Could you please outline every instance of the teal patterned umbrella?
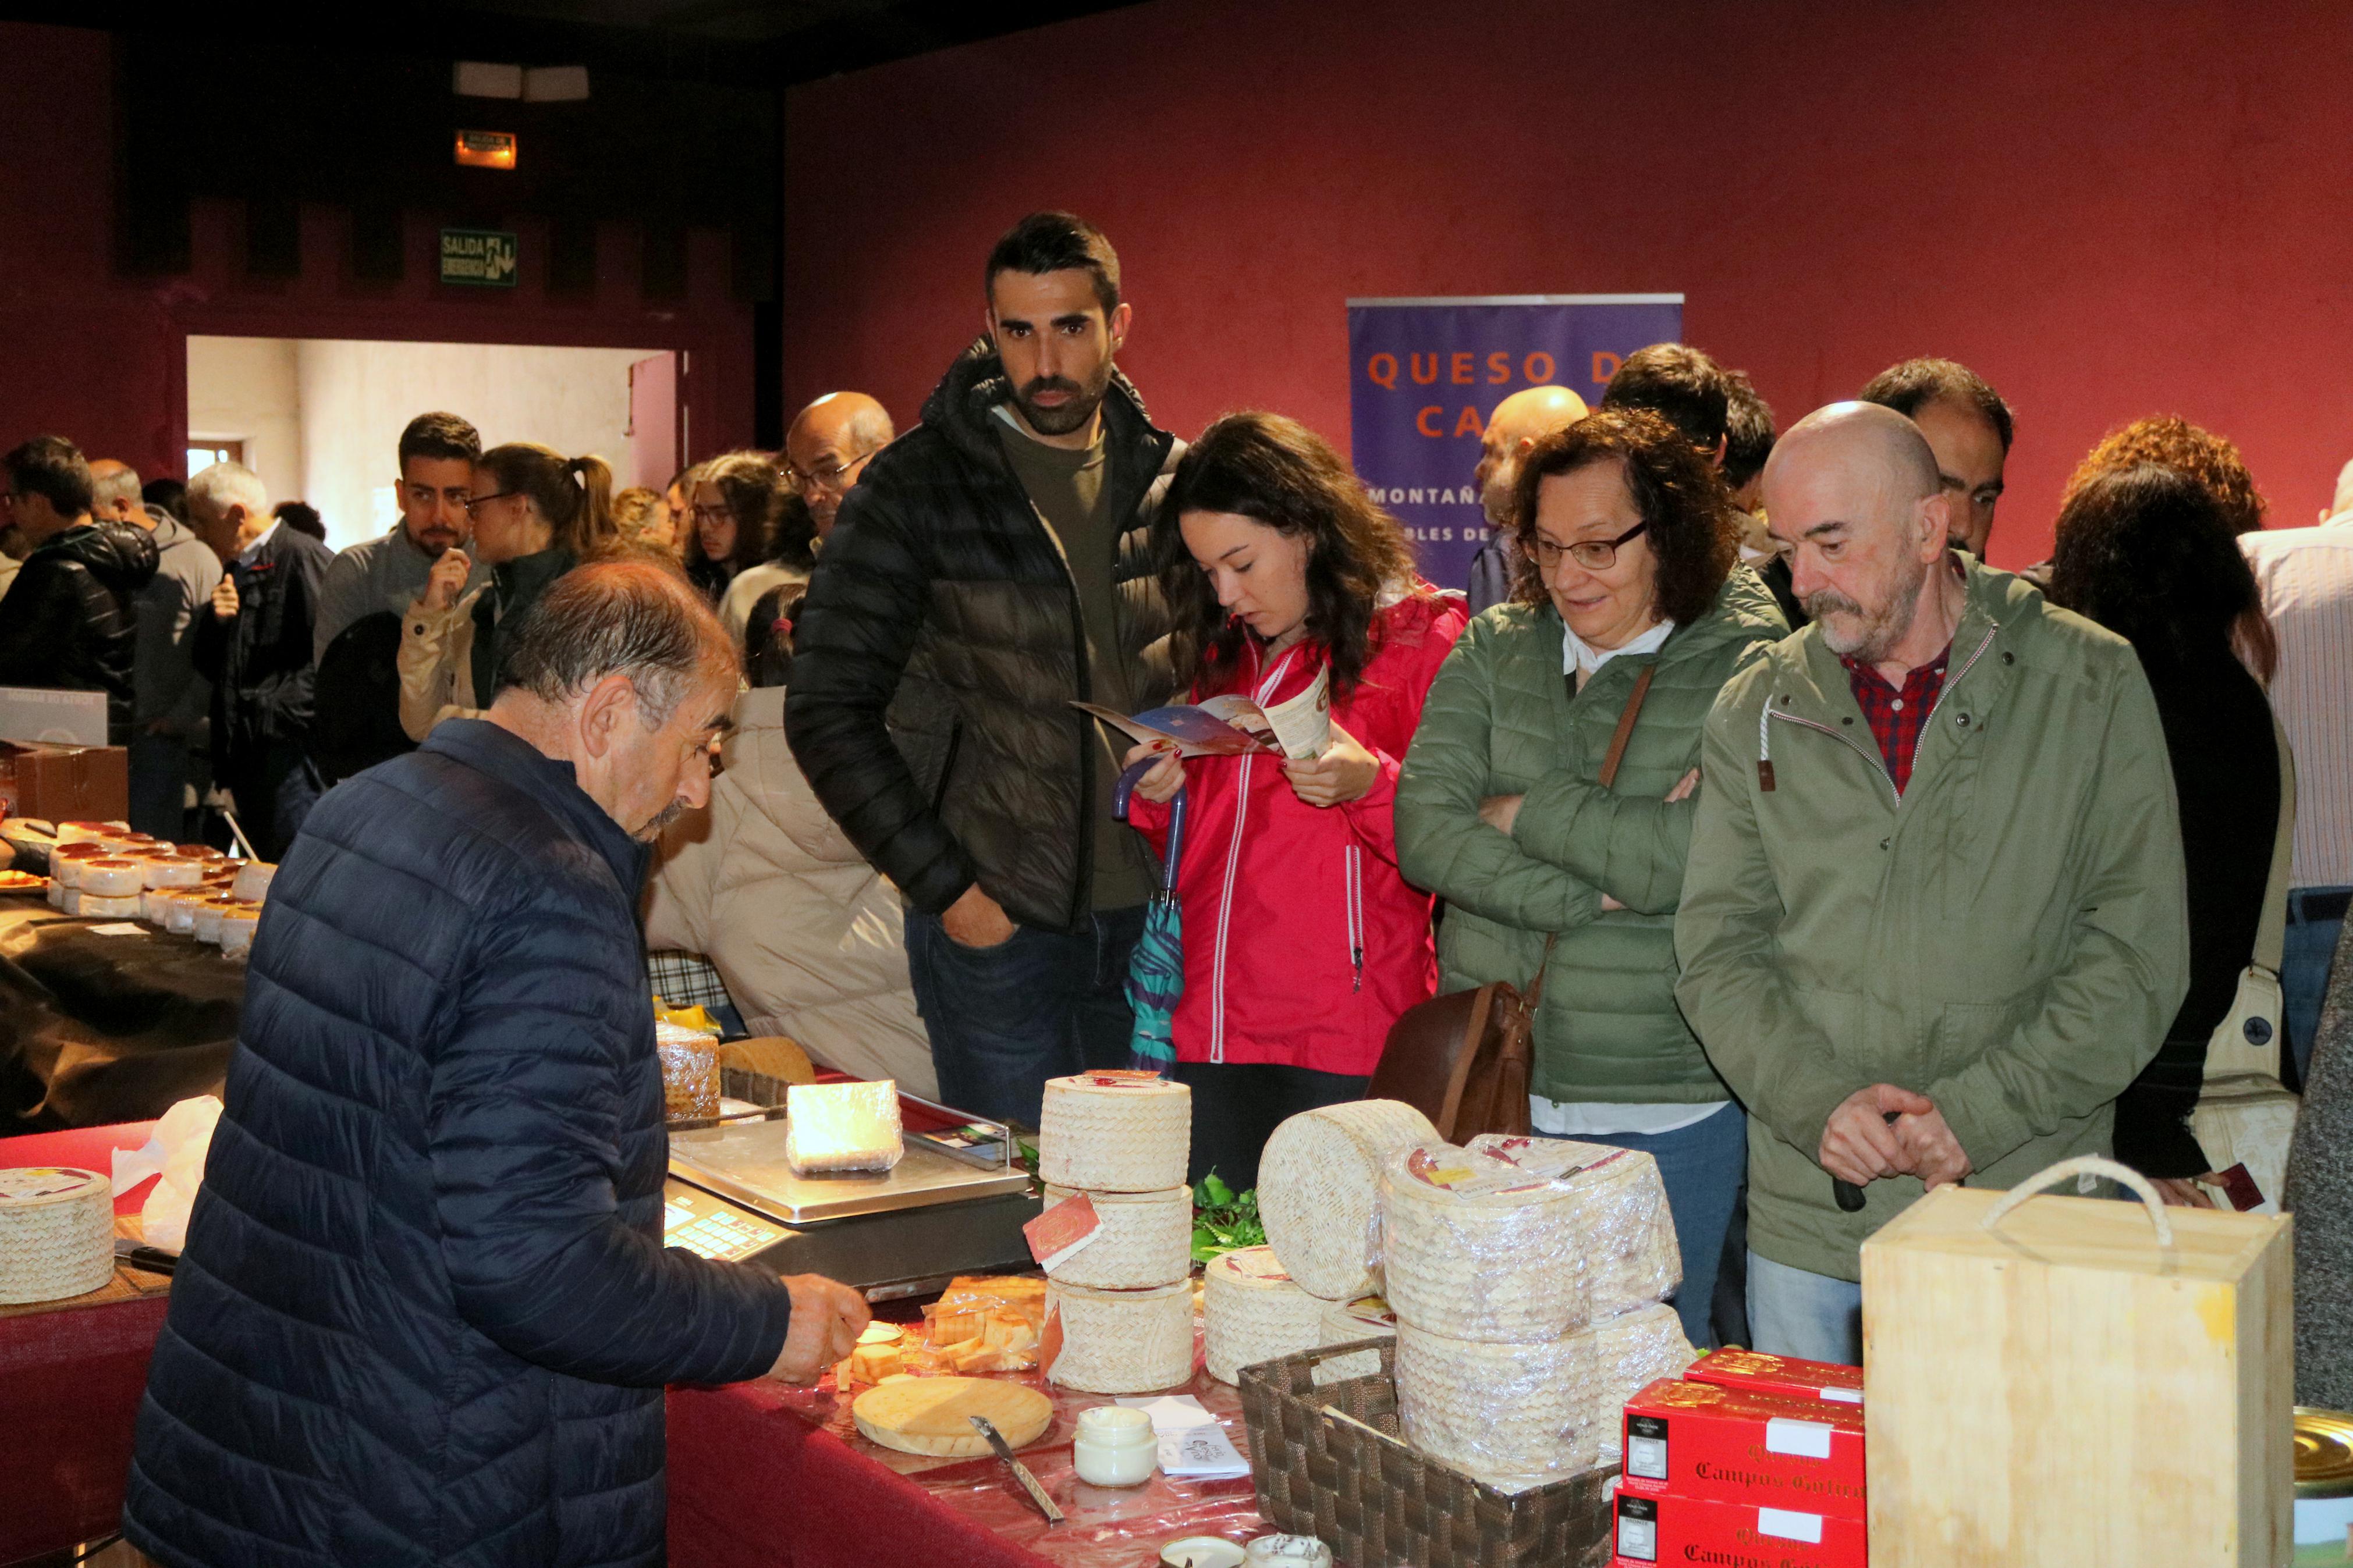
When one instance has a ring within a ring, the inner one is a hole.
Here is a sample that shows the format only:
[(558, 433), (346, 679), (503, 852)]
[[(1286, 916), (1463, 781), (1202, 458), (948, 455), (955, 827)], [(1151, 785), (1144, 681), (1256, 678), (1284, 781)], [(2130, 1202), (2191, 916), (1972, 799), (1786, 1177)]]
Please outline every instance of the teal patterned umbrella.
[[(1132, 955), (1125, 990), (1135, 1020), (1130, 1046), (1133, 1068), (1168, 1073), (1174, 1067), (1173, 1014), (1185, 984), (1181, 912), (1175, 890), (1187, 814), (1187, 791), (1181, 786), (1172, 801), (1162, 881), (1147, 906), (1143, 931)], [(1114, 804), (1118, 814), (1124, 819), (1134, 779), (1157, 758), (1122, 773)]]

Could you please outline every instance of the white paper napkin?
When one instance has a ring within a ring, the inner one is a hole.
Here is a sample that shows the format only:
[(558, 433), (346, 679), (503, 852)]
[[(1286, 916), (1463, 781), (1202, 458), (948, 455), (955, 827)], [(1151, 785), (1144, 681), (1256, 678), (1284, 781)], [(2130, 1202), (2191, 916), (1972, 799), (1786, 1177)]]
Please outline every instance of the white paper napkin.
[(1145, 1410), (1154, 1427), (1159, 1468), (1164, 1474), (1175, 1478), (1209, 1479), (1243, 1478), (1250, 1474), (1250, 1464), (1227, 1436), (1217, 1418), (1192, 1395), (1126, 1396), (1116, 1400), (1120, 1405)]

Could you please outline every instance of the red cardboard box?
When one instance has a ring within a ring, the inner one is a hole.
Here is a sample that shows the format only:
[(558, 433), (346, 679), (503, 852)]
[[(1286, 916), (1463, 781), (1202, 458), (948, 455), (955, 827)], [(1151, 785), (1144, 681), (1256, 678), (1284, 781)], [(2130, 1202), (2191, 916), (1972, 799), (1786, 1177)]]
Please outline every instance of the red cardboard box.
[(1745, 1388), (1778, 1396), (1861, 1405), (1863, 1399), (1863, 1373), (1860, 1367), (1778, 1356), (1742, 1349), (1724, 1349), (1706, 1353), (1684, 1372), (1685, 1380), (1735, 1388)]
[(1750, 1390), (1664, 1379), (1644, 1387), (1624, 1408), (1623, 1489), (1825, 1514), (1859, 1521), (1867, 1520), (1863, 1411), (1859, 1406), (1780, 1397)]
[(1651, 1568), (1655, 1564), (1721, 1564), (1732, 1568), (1866, 1568), (1867, 1527), (1863, 1521), (1751, 1504), (1737, 1504), (1667, 1493), (1654, 1494), (1621, 1490), (1616, 1500), (1614, 1545), (1618, 1568)]

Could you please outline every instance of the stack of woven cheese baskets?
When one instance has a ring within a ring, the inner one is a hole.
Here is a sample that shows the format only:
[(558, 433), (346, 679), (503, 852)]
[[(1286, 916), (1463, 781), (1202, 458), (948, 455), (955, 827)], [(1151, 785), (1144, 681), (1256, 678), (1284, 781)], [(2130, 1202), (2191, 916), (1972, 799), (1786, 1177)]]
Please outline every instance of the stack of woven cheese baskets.
[(1193, 1304), (1190, 1282), (1192, 1206), (1186, 1176), (1189, 1152), (1190, 1091), (1149, 1073), (1094, 1072), (1051, 1079), (1045, 1085), (1039, 1129), (1039, 1171), (1049, 1207), (1084, 1194), (1100, 1222), (1094, 1239), (1048, 1269), (1049, 1375), (1057, 1384), (1092, 1394), (1134, 1394), (1166, 1389), (1189, 1381), (1193, 1364)]
[(1524, 1489), (1617, 1460), (1618, 1416), (1625, 1400), (1654, 1378), (1679, 1375), (1694, 1356), (1672, 1310), (1659, 1304), (1681, 1278), (1675, 1237), (1655, 1160), (1644, 1152), (1560, 1140), (1482, 1137), (1462, 1149), (1434, 1142), (1393, 1152), (1381, 1172), (1382, 1256), (1388, 1300), (1398, 1319), (1395, 1371), (1401, 1430), (1409, 1445), (1504, 1489)]
[[(1283, 1121), (1267, 1142), (1260, 1163), (1259, 1205), (1270, 1245), (1221, 1256), (1206, 1271), (1204, 1300), (1207, 1368), (1213, 1376), (1234, 1383), (1243, 1366), (1316, 1347), (1379, 1336), (1388, 1331), (1387, 1307), (1378, 1298), (1377, 1234), (1378, 1181), (1384, 1161), (1397, 1150), (1436, 1140), (1436, 1131), (1419, 1110), (1401, 1101), (1368, 1099), (1305, 1111)], [(1366, 1354), (1317, 1369), (1324, 1381), (1377, 1371), (1377, 1357)]]

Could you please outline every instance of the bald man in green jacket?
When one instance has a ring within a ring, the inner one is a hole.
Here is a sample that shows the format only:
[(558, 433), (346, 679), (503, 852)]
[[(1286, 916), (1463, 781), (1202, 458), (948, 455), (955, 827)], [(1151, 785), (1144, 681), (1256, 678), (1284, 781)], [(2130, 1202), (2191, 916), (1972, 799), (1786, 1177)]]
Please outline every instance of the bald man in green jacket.
[[(1859, 1244), (1933, 1186), (1960, 1181), (2002, 1189), (2066, 1156), (2109, 1152), (2114, 1100), (2155, 1053), (2187, 987), (2188, 932), (2182, 854), (2170, 768), (2153, 695), (2128, 644), (1946, 544), (1948, 518), (1933, 455), (1915, 426), (1890, 409), (1844, 403), (1811, 414), (1780, 440), (1764, 474), (1770, 529), (1813, 622), (1728, 682), (1706, 725), (1702, 790), (1676, 927), (1679, 1003), (1714, 1064), (1750, 1112), (1750, 1316), (1755, 1349), (1834, 1362), (1860, 1361)], [(1858, 1211), (1834, 1201), (1833, 1176), (1862, 1189)]]

